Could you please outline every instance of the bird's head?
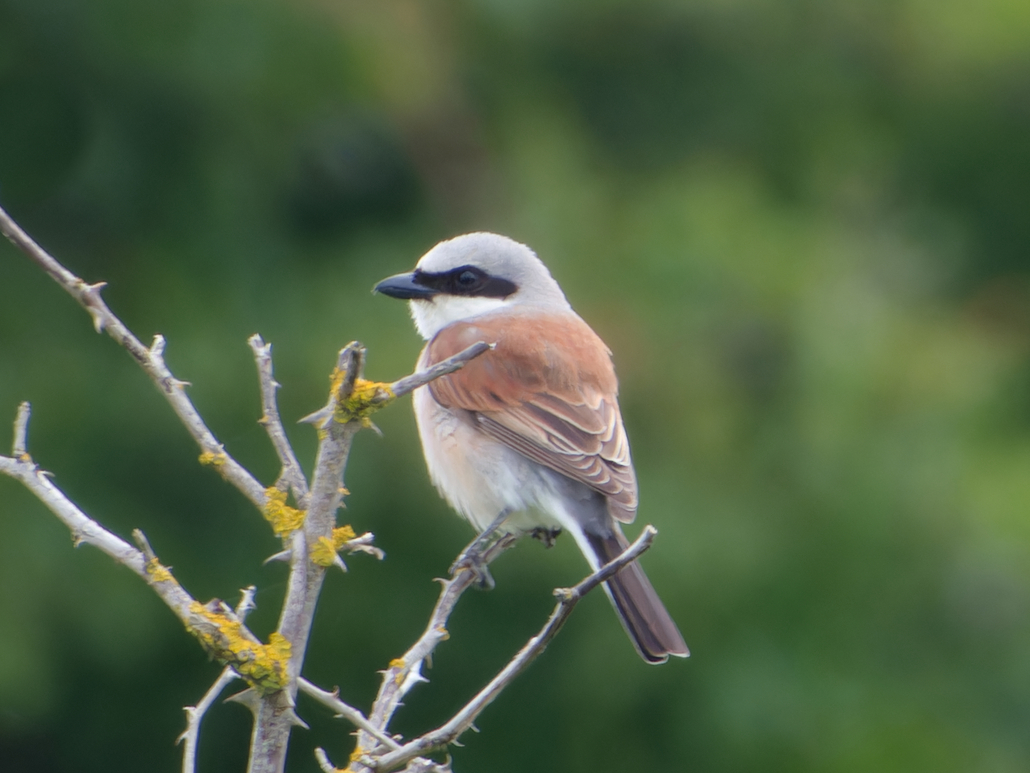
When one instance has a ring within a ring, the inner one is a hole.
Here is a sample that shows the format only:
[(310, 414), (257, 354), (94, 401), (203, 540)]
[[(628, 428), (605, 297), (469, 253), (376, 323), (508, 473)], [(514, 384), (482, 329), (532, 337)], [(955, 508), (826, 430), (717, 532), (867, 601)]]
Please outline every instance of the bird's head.
[(445, 327), (453, 323), (505, 308), (520, 306), (534, 307), (549, 311), (569, 310), (570, 306), (560, 288), (545, 266), (530, 248), (509, 238), (492, 233), (479, 232), (459, 236), (436, 245), (419, 260), (414, 271), (389, 277), (376, 285), (373, 291), (408, 301), (416, 327), (423, 338), (428, 340)]

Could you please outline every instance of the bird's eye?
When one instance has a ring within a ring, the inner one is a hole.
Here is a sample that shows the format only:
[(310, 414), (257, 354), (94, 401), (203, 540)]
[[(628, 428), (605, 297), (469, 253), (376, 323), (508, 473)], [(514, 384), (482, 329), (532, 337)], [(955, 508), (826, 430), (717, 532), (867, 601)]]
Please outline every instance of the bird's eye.
[(457, 280), (460, 285), (464, 287), (470, 287), (476, 283), (478, 279), (478, 277), (476, 273), (470, 270), (465, 270), (458, 275)]

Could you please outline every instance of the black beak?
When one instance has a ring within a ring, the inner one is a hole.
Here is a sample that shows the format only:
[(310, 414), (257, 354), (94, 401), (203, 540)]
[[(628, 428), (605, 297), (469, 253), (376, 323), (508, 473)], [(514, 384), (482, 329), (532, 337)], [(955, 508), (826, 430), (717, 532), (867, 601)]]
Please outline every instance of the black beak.
[(373, 288), (373, 292), (383, 294), (397, 299), (408, 300), (420, 299), (425, 300), (431, 299), (437, 293), (434, 289), (417, 283), (415, 273), (407, 273), (391, 276), (381, 281)]

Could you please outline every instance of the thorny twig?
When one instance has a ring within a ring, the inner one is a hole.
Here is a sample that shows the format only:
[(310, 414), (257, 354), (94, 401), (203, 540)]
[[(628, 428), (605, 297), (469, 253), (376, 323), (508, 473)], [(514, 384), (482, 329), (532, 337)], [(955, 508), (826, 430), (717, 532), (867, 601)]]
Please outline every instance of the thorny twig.
[(340, 699), (338, 688), (331, 692), (318, 687), (302, 677), (299, 681), (300, 691), (334, 711), (338, 717), (346, 719), (356, 727), (371, 735), (388, 749), (399, 749), (401, 744), (372, 725), (360, 711)]
[(160, 562), (141, 531), (136, 530), (133, 536), (139, 547), (134, 547), (86, 515), (51, 482), (49, 474), (37, 466), (28, 453), (25, 433), (30, 412), (29, 403), (21, 403), (18, 414), (15, 446), (23, 452), (17, 457), (0, 456), (0, 473), (18, 480), (64, 523), (71, 532), (75, 545), (90, 544), (128, 568), (147, 583), (182, 622), (215, 656), (231, 665), (242, 665), (238, 658), (245, 654), (240, 651), (234, 652), (223, 646), (226, 642), (222, 626), (231, 625), (238, 638), (235, 642), (255, 650), (263, 646), (258, 638), (248, 631), (222, 603), (216, 600), (206, 605), (199, 604), (176, 580), (169, 569)]
[[(421, 673), (422, 665), (432, 654), (438, 645), (448, 637), (446, 625), (462, 594), (475, 583), (476, 577), (473, 571), (460, 571), (449, 579), (440, 581), (442, 585), (440, 595), (424, 632), (415, 643), (403, 656), (392, 661), (383, 672), (381, 684), (369, 720), (378, 730), (385, 732), (394, 714), (409, 691), (418, 683), (428, 681)], [(482, 557), (485, 566), (514, 544), (516, 538), (506, 535), (486, 549)], [(374, 740), (359, 733), (358, 748), (366, 751), (374, 748)]]
[(127, 351), (153, 381), (202, 451), (202, 458), (260, 508), (264, 505), (267, 499), (262, 486), (250, 473), (226, 453), (223, 447), (208, 428), (185, 392), (187, 383), (174, 377), (163, 360), (165, 341), (162, 335), (155, 335), (151, 347), (146, 347), (108, 307), (101, 297), (103, 282), (90, 285), (70, 271), (44, 250), (0, 207), (0, 230), (14, 245), (42, 268), (91, 315), (97, 333), (106, 332)]
[(579, 601), (589, 592), (638, 557), (650, 547), (658, 531), (648, 524), (634, 542), (620, 555), (573, 587), (554, 591), (558, 601), (548, 621), (489, 683), (446, 723), (395, 750), (379, 756), (375, 761), (375, 770), (379, 773), (386, 773), (431, 750), (444, 747), (453, 742), (471, 727), (478, 716), (546, 647), (562, 627)]

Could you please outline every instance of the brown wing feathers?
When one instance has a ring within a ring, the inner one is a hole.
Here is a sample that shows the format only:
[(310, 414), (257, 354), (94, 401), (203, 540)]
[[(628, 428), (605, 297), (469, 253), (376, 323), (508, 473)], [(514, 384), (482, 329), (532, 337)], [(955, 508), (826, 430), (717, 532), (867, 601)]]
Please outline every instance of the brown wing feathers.
[[(441, 331), (428, 345), (427, 364), (434, 364), (481, 340), (496, 344), (496, 349), (470, 362), (461, 370), (430, 383), (429, 388), (435, 400), (447, 407), (472, 411), (484, 431), (533, 460), (585, 484), (608, 497), (610, 513), (622, 522), (633, 521), (637, 501), (636, 482), (617, 402), (617, 383), (608, 352), (585, 323), (574, 315), (536, 315), (531, 317), (479, 318), (474, 322), (455, 323)], [(506, 337), (505, 332), (513, 324), (521, 325), (519, 336)], [(570, 369), (569, 363), (578, 363), (577, 369)]]

